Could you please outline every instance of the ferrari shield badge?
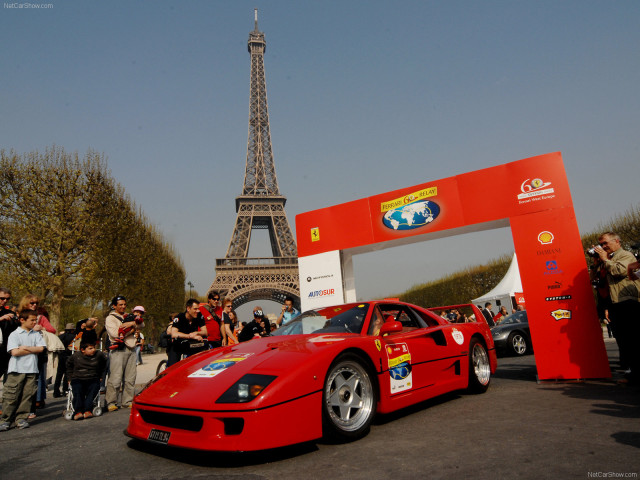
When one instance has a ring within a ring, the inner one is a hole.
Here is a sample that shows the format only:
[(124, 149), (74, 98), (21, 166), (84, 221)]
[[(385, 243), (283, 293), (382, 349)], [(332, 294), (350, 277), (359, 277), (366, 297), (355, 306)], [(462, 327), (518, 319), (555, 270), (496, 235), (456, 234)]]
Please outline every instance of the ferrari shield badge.
[(387, 353), (390, 379), (390, 391), (391, 395), (408, 390), (412, 388), (412, 378), (411, 355), (406, 342), (393, 345), (388, 345), (386, 349)]
[(376, 339), (375, 342), (376, 347), (378, 351), (381, 351), (381, 343), (379, 339)]

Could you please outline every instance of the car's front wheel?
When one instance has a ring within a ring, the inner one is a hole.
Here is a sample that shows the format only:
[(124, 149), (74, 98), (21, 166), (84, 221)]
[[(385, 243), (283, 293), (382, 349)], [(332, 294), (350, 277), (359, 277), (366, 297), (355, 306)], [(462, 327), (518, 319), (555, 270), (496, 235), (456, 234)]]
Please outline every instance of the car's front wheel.
[(325, 380), (323, 392), (323, 433), (327, 436), (342, 439), (356, 439), (366, 434), (375, 415), (376, 401), (376, 392), (369, 371), (358, 356), (351, 354), (345, 354), (338, 357), (332, 364), (327, 373)]
[(469, 368), (468, 391), (475, 393), (484, 393), (487, 389), (489, 385), (491, 376), (491, 367), (488, 353), (483, 343), (476, 338), (472, 338), (469, 347)]
[(518, 332), (512, 332), (508, 338), (507, 344), (511, 353), (519, 356), (524, 355), (528, 352), (529, 348), (528, 342), (526, 337), (522, 333)]

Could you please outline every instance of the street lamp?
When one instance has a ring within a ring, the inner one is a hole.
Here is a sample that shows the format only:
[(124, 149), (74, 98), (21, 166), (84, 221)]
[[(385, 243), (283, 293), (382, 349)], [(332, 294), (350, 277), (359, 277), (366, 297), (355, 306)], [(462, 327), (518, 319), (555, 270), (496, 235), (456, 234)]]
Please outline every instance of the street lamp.
[(191, 283), (193, 282), (188, 281), (187, 284), (189, 287), (189, 298), (192, 298), (192, 288), (195, 286)]

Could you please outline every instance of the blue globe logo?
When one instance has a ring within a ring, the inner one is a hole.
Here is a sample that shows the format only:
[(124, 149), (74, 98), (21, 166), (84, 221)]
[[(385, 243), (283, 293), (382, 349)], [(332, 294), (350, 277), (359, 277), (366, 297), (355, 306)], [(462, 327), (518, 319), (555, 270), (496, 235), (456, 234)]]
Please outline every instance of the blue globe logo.
[(210, 364), (209, 364), (202, 368), (203, 371), (214, 371), (228, 368), (232, 366), (237, 362), (233, 361), (217, 361)]
[(387, 228), (395, 230), (410, 230), (422, 227), (432, 222), (440, 213), (440, 209), (439, 205), (432, 201), (424, 200), (422, 201), (416, 201), (393, 209), (386, 212), (382, 219), (383, 223)]
[(400, 380), (404, 379), (410, 375), (411, 371), (411, 366), (408, 362), (404, 362), (394, 367), (389, 370), (390, 376), (395, 380)]

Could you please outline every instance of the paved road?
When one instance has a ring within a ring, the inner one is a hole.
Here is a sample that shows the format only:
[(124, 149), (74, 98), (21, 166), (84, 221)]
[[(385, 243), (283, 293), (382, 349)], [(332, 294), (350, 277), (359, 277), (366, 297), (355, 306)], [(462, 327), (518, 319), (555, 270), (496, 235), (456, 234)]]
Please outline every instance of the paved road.
[[(35, 479), (76, 478), (193, 480), (203, 478), (228, 479), (376, 479), (543, 478), (602, 478), (611, 474), (638, 474), (640, 470), (640, 392), (637, 388), (619, 387), (612, 380), (580, 383), (536, 384), (534, 357), (521, 358), (500, 358), (498, 371), (488, 392), (482, 395), (451, 394), (392, 415), (377, 418), (368, 436), (356, 442), (340, 445), (317, 442), (255, 454), (216, 454), (164, 449), (132, 441), (122, 434), (127, 424), (128, 412), (123, 410), (86, 421), (70, 422), (62, 419), (63, 399), (52, 400), (28, 430), (0, 433), (0, 479)], [(147, 356), (140, 370), (139, 383), (150, 377), (161, 356)], [(617, 366), (617, 348), (607, 338), (606, 343), (613, 366)]]

